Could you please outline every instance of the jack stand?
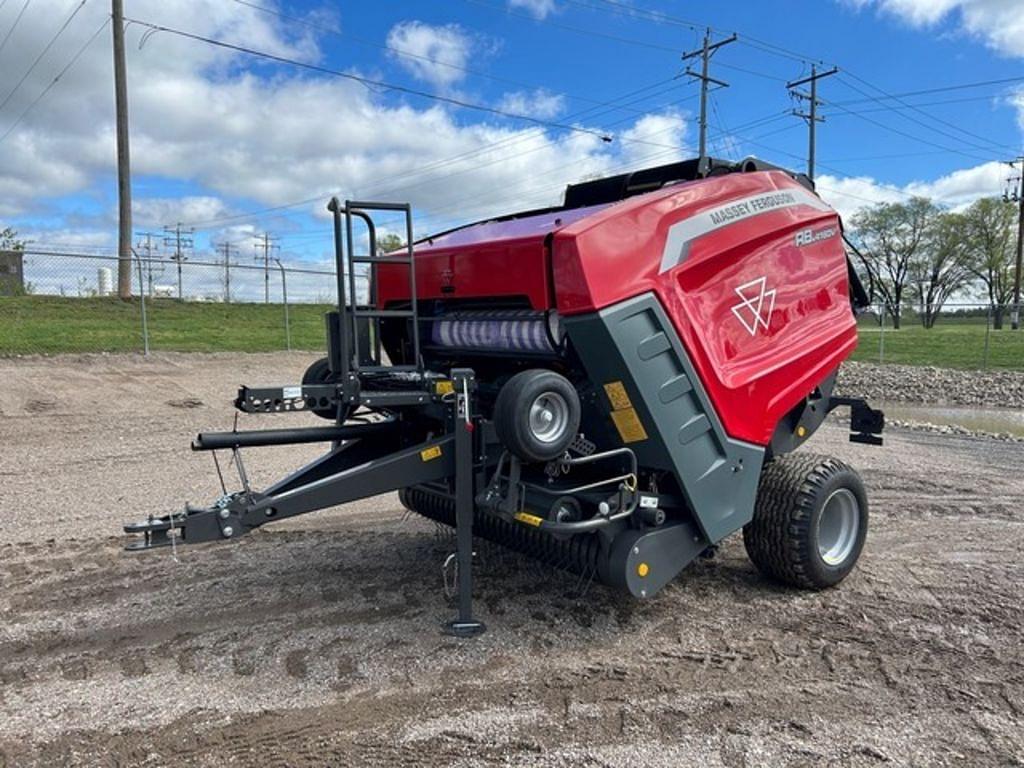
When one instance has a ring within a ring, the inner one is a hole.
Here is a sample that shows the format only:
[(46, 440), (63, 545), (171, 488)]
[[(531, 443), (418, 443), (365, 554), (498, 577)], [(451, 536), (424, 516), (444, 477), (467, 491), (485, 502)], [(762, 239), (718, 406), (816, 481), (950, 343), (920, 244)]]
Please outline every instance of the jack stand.
[(455, 404), (452, 414), (452, 426), (455, 448), (455, 507), (458, 574), (458, 617), (444, 625), (444, 633), (460, 638), (470, 638), (482, 634), (486, 628), (483, 622), (474, 619), (472, 613), (472, 561), (473, 551), (472, 529), (475, 499), (474, 486), (474, 422), (470, 407), (470, 392), (475, 389), (475, 375), (471, 369), (453, 369), (451, 373), (455, 392)]

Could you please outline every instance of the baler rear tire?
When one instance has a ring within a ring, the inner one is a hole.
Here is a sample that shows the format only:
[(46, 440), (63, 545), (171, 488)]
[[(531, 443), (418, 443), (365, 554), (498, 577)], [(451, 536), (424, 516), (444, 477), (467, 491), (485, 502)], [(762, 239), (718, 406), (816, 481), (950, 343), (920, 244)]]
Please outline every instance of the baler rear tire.
[[(862, 480), (855, 470), (838, 459), (810, 454), (790, 454), (773, 460), (762, 470), (753, 519), (743, 529), (744, 544), (749, 557), (762, 574), (782, 582), (805, 589), (822, 589), (836, 585), (852, 571), (864, 546), (868, 524), (868, 503)], [(843, 538), (843, 527), (835, 535), (835, 545), (830, 549), (829, 525), (823, 535), (821, 523), (824, 515), (840, 515), (842, 521), (856, 521), (856, 529)]]
[[(500, 390), (494, 406), (493, 419), (497, 436), (507, 449), (524, 461), (531, 463), (546, 462), (562, 456), (578, 432), (581, 415), (581, 408), (578, 393), (569, 380), (556, 372), (544, 369), (529, 369), (512, 376)], [(555, 423), (558, 427), (556, 434), (542, 440), (531, 427), (531, 413), (545, 397), (549, 398), (554, 410), (560, 409)]]

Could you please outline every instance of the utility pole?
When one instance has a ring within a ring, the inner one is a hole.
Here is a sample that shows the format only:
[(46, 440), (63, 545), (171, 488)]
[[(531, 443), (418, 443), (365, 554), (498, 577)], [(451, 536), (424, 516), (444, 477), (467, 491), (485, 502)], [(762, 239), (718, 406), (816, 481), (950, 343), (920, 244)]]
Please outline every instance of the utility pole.
[(174, 245), (175, 251), (169, 258), (177, 263), (178, 293), (179, 300), (183, 300), (182, 262), (188, 259), (182, 252), (182, 248), (193, 248), (194, 242), (191, 236), (195, 229), (189, 228), (185, 229), (179, 221), (174, 227), (167, 226), (163, 227), (165, 232), (164, 245)]
[(127, 79), (125, 53), (123, 0), (111, 0), (115, 93), (117, 162), (119, 207), (118, 274), (118, 296), (122, 299), (130, 299), (131, 293), (132, 219), (128, 114)]
[(1007, 181), (1011, 184), (1019, 183), (1019, 189), (1014, 189), (1007, 199), (1011, 199), (1018, 204), (1018, 226), (1013, 298), (1013, 305), (1011, 313), (1011, 330), (1020, 330), (1022, 271), (1024, 259), (1024, 156), (1020, 156), (1008, 164), (1015, 169), (1016, 163), (1021, 163), (1021, 172), (1019, 177), (1012, 177)]
[[(812, 64), (810, 76), (787, 83), (787, 89), (799, 99), (807, 101), (809, 105), (807, 113), (796, 110), (792, 111), (794, 115), (807, 120), (809, 128), (809, 139), (807, 169), (807, 176), (813, 183), (815, 172), (816, 126), (817, 122), (823, 122), (825, 118), (817, 116), (817, 108), (821, 103), (817, 97), (817, 80), (836, 74), (838, 71), (838, 67), (833, 67), (829, 70), (824, 72), (818, 72), (816, 66)], [(810, 94), (796, 90), (799, 86), (810, 83)]]
[(716, 50), (737, 40), (736, 34), (714, 43), (710, 41), (711, 29), (705, 31), (702, 48), (683, 54), (681, 58), (685, 61), (699, 56), (701, 60), (701, 73), (694, 72), (688, 67), (684, 73), (701, 81), (699, 131), (699, 156), (698, 171), (699, 175), (705, 175), (709, 169), (709, 161), (706, 148), (707, 122), (707, 106), (708, 84), (713, 83), (721, 87), (728, 87), (728, 83), (709, 76), (709, 66), (710, 58)]
[(272, 250), (279, 247), (272, 242), (273, 238), (266, 232), (261, 235), (255, 237), (257, 249), (261, 247), (263, 252), (262, 256), (256, 255), (256, 261), (262, 260), (264, 264), (265, 290), (265, 303), (269, 304), (269, 273), (270, 255)]
[(149, 232), (142, 232), (137, 235), (145, 238), (145, 242), (140, 241), (138, 246), (140, 250), (144, 250), (146, 255), (147, 292), (149, 297), (153, 298), (153, 255), (154, 247), (152, 241), (153, 233)]
[(237, 249), (229, 242), (223, 242), (214, 247), (220, 249), (223, 255), (224, 263), (224, 299), (225, 303), (230, 303), (230, 265), (231, 255), (233, 251), (237, 253)]

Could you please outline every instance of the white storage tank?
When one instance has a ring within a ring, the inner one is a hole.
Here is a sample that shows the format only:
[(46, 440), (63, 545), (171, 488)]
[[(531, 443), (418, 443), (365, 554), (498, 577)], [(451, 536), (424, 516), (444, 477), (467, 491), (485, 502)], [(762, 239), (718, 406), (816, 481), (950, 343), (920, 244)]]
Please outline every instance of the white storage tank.
[(112, 270), (108, 267), (99, 267), (97, 277), (98, 286), (97, 295), (102, 296), (107, 296), (113, 294)]

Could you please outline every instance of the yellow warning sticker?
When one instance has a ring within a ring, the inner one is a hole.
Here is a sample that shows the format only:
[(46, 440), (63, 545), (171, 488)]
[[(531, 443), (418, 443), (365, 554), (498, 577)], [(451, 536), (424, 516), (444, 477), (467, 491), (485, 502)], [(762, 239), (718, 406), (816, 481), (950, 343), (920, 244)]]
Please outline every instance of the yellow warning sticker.
[(635, 409), (631, 407), (613, 411), (611, 415), (615, 426), (618, 431), (623, 442), (628, 443), (636, 442), (646, 440), (648, 436), (640, 419)]
[(605, 384), (604, 388), (609, 399), (613, 410), (619, 410), (633, 407), (622, 381), (614, 381)]
[(443, 380), (435, 382), (435, 393), (438, 395), (444, 395), (454, 393), (454, 383), (450, 380)]
[(420, 452), (422, 461), (425, 462), (438, 458), (442, 455), (442, 450), (439, 444), (422, 450)]
[(514, 516), (515, 519), (521, 522), (538, 528), (544, 520), (540, 517), (523, 511), (519, 511)]

